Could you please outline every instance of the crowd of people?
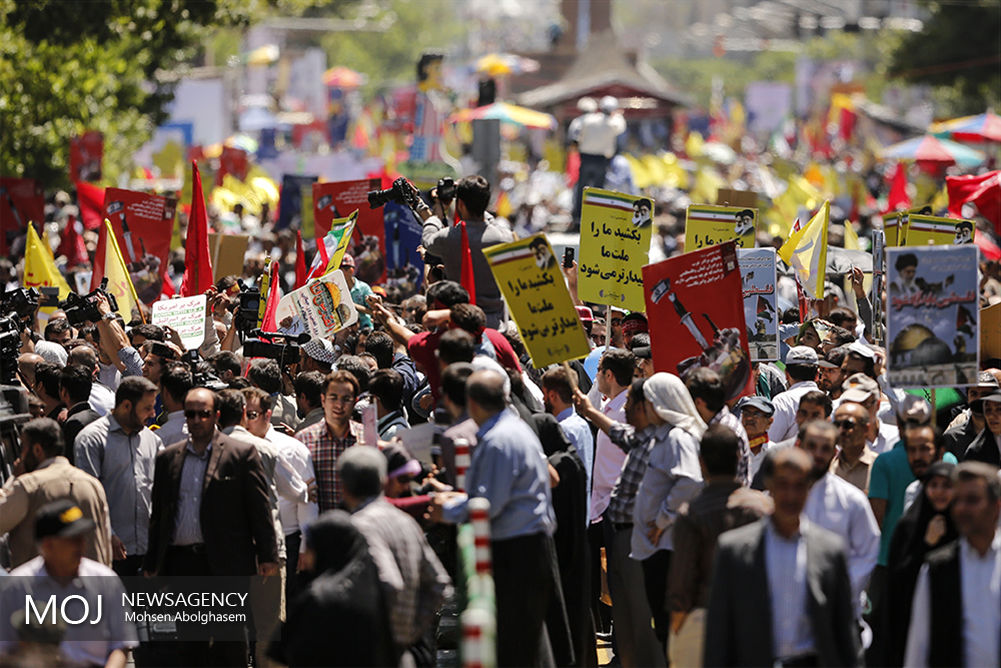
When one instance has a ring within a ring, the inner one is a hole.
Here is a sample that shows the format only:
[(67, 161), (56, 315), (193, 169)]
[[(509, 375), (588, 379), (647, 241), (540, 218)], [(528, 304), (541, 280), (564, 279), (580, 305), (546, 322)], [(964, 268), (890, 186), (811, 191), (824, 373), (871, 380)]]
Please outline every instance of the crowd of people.
[[(0, 534), (6, 534), (11, 576), (281, 576), (284, 583), (284, 623), (271, 642), (174, 643), (165, 653), (175, 665), (247, 666), (249, 660), (298, 665), (433, 665), (448, 642), (440, 618), (456, 612), (454, 585), (461, 576), (453, 526), (468, 520), (470, 498), (488, 500), (495, 602), (497, 666), (598, 665), (597, 642), (606, 643), (621, 666), (776, 665), (998, 665), (1001, 660), (1001, 362), (991, 359), (951, 408), (890, 386), (885, 371), (886, 351), (875, 343), (868, 316), (840, 306), (787, 328), (781, 361), (754, 363), (754, 393), (728, 405), (720, 375), (701, 368), (682, 378), (654, 368), (645, 314), (582, 303), (576, 296), (576, 266), (564, 267), (567, 283), (594, 350), (585, 358), (546, 368), (534, 367), (484, 259), (482, 248), (514, 238), (507, 223), (490, 215), (491, 187), (478, 175), (457, 182), (455, 203), (465, 228), (451, 227), (441, 201), (416, 208), (423, 225), (424, 287), (410, 294), (362, 283), (349, 253), (340, 263), (362, 320), (333, 336), (302, 343), (297, 360), (246, 358), (234, 310), (240, 298), (237, 276), (222, 277), (207, 294), (203, 344), (189, 352), (174, 329), (122, 318), (102, 296), (96, 300), (97, 320), (72, 325), (59, 309), (23, 334), (16, 372), (31, 419), (20, 429), (20, 455), (0, 495)], [(0, 619), (0, 649), (15, 666), (55, 653), (82, 665), (152, 665), (134, 630), (109, 629), (104, 643), (32, 638), (6, 611)], [(461, 284), (464, 256), (472, 259), (473, 295)], [(374, 409), (377, 434), (367, 433), (361, 415)], [(457, 448), (473, 453), (466, 471), (457, 464)], [(282, 244), (280, 260), (294, 262), (292, 245)]]

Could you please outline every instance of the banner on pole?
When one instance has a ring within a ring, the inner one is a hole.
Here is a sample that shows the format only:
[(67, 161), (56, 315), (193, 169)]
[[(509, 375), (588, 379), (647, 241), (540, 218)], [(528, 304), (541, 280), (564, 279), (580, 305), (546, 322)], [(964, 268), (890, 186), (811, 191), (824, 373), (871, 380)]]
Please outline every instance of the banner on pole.
[(741, 277), (744, 312), (751, 362), (779, 360), (779, 320), (776, 294), (777, 276), (776, 252), (774, 248), (737, 248)]
[(888, 300), (887, 318), (888, 378), (893, 387), (957, 387), (976, 383), (980, 345), (977, 263), (978, 248), (974, 245), (888, 248), (887, 268)]
[(591, 351), (587, 337), (568, 291), (554, 253), (543, 233), (510, 243), (494, 245), (482, 250), (510, 309), (535, 368), (540, 369), (552, 364), (584, 357)]
[(279, 301), (275, 317), (281, 333), (296, 335), (306, 331), (314, 338), (325, 338), (357, 322), (357, 312), (342, 272), (338, 269), (329, 273), (318, 279), (309, 281), (305, 286), (289, 293)]
[(648, 260), (654, 211), (652, 199), (593, 188), (585, 188), (582, 200), (578, 281), (578, 292), (581, 300), (616, 306), (630, 310), (641, 311), (645, 308), (643, 269)]

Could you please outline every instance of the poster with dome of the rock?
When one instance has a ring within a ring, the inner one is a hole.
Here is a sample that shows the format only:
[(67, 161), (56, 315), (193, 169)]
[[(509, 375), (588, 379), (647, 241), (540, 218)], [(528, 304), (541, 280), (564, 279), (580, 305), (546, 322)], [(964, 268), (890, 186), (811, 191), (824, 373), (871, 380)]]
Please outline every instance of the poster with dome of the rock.
[(978, 248), (973, 245), (955, 246), (903, 247), (887, 249), (887, 372), (891, 386), (901, 388), (961, 387), (976, 383), (979, 360)]

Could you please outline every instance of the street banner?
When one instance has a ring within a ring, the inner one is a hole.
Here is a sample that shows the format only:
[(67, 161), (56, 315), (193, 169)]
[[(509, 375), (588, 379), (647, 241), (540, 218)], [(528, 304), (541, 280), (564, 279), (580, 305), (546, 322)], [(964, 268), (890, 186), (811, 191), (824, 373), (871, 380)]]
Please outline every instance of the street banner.
[(737, 252), (741, 275), (744, 312), (751, 362), (779, 360), (778, 310), (776, 299), (777, 271), (775, 248), (738, 248)]
[[(380, 179), (362, 179), (360, 180), (312, 184), (312, 193), (314, 212), (314, 237), (319, 240), (330, 230), (333, 221), (347, 216), (354, 211), (358, 212), (357, 223), (347, 250), (356, 260), (355, 277), (371, 285), (384, 282), (386, 274), (386, 237), (383, 207), (373, 208), (368, 204), (367, 193), (380, 188)], [(311, 236), (304, 231), (306, 238)]]
[(170, 327), (177, 331), (185, 348), (189, 350), (195, 350), (203, 344), (205, 333), (205, 323), (206, 295), (200, 294), (195, 296), (157, 301), (152, 306), (151, 323), (157, 325)]
[(542, 369), (549, 365), (587, 356), (590, 351), (587, 337), (570, 296), (554, 253), (545, 235), (539, 234), (515, 242), (491, 246), (483, 250), (498, 285), (510, 309), (535, 368)]
[(87, 182), (99, 182), (102, 178), (102, 167), (104, 144), (103, 133), (96, 131), (88, 131), (75, 137), (70, 140), (69, 163), (70, 180), (74, 182), (80, 181)]
[(757, 209), (729, 206), (690, 205), (686, 213), (685, 242), (685, 251), (688, 252), (732, 240), (736, 241), (739, 248), (753, 248), (755, 244)]
[(305, 286), (289, 293), (279, 301), (275, 317), (279, 327), (279, 332), (294, 336), (306, 331), (314, 338), (325, 338), (357, 322), (357, 312), (351, 298), (349, 289), (341, 270), (335, 270), (318, 279), (309, 281)]
[(909, 214), (908, 219), (905, 242), (901, 246), (955, 245), (970, 244), (974, 243), (975, 226), (973, 221), (950, 218), (916, 214)]
[(279, 202), (278, 217), (275, 225), (275, 229), (284, 229), (290, 227), (294, 229), (301, 228), (302, 187), (309, 187), (317, 180), (317, 176), (304, 175), (284, 174), (282, 178)]
[(652, 221), (654, 216), (652, 199), (594, 188), (585, 188), (582, 200), (578, 286), (579, 297), (584, 301), (615, 306), (634, 311), (644, 310), (643, 265), (647, 264), (651, 238)]
[(957, 387), (976, 383), (980, 345), (977, 263), (978, 249), (975, 245), (912, 247), (888, 249), (887, 266), (888, 302), (887, 316), (888, 378), (893, 387)]
[(5, 231), (16, 230), (23, 230), (29, 221), (42, 225), (45, 219), (45, 203), (43, 190), (36, 180), (30, 178), (0, 177), (0, 229)]
[[(166, 274), (170, 244), (174, 223), (174, 208), (165, 197), (147, 193), (108, 187), (105, 191), (103, 215), (110, 222), (139, 300), (149, 305), (160, 297)], [(105, 274), (105, 248), (107, 241), (107, 227), (101, 227), (95, 255), (91, 289), (97, 288)]]
[(673, 373), (684, 379), (696, 368), (708, 367), (718, 372), (723, 381), (727, 401), (753, 392), (753, 387), (741, 282), (735, 242), (730, 241), (645, 266), (642, 271), (648, 320), (656, 325), (650, 328), (653, 361), (655, 370)]

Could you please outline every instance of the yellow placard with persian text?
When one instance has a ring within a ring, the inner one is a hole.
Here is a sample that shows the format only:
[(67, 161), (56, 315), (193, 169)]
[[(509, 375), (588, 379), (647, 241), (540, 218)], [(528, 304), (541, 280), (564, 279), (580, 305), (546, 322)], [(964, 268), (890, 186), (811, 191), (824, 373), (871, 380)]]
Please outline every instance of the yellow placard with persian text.
[(757, 217), (757, 209), (728, 206), (690, 205), (686, 213), (685, 242), (685, 252), (688, 252), (732, 240), (736, 242), (738, 248), (754, 248)]
[(975, 226), (972, 221), (916, 214), (909, 214), (905, 242), (899, 245), (912, 246), (943, 245), (960, 245), (974, 242)]
[(583, 194), (580, 233), (580, 254), (578, 272), (578, 295), (584, 301), (610, 305), (633, 311), (645, 311), (642, 268), (648, 261), (654, 213), (653, 202), (651, 198), (586, 187)]
[(498, 285), (506, 300), (535, 368), (541, 369), (551, 364), (585, 357), (590, 351), (587, 337), (570, 296), (551, 246), (544, 235), (540, 234), (506, 244), (496, 245), (482, 249)]

